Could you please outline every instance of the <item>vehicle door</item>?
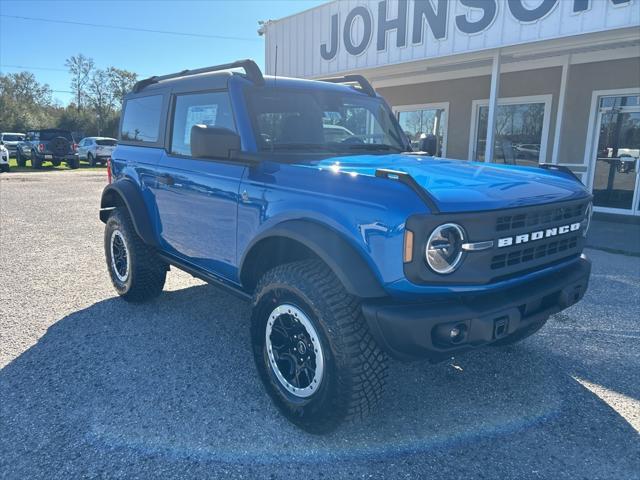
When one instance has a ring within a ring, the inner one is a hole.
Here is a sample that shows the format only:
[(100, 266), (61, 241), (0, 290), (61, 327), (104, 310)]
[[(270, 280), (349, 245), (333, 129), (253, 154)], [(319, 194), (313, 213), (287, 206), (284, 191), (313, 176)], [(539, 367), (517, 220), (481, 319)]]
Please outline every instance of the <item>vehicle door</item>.
[(170, 123), (166, 153), (160, 160), (155, 194), (158, 211), (157, 221), (159, 241), (164, 250), (180, 259), (198, 267), (231, 280), (236, 278), (235, 256), (236, 252), (236, 230), (239, 188), (245, 166), (233, 162), (191, 158), (190, 142), (191, 128), (197, 124), (227, 128), (236, 131), (234, 119), (228, 92), (219, 90), (193, 93), (181, 93), (173, 96)]

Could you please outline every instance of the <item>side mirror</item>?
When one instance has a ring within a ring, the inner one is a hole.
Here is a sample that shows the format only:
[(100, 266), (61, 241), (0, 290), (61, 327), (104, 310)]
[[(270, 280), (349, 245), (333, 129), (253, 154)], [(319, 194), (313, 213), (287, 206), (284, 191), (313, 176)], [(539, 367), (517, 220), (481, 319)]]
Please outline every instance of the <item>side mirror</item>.
[(438, 145), (438, 140), (437, 135), (429, 134), (420, 139), (420, 150), (426, 153), (431, 156), (437, 155)]
[(226, 128), (214, 127), (209, 127), (205, 125), (194, 125), (191, 129), (190, 139), (191, 147), (191, 153), (193, 158), (212, 158), (229, 159), (232, 152), (236, 152), (240, 150), (241, 146), (240, 136), (231, 130)]

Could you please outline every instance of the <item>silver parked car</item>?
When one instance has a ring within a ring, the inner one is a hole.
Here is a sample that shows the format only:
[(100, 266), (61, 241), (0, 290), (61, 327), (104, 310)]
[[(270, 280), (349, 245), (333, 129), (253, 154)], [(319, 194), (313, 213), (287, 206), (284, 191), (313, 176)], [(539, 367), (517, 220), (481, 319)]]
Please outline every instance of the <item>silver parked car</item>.
[(91, 166), (95, 166), (98, 163), (105, 164), (108, 158), (110, 158), (117, 144), (117, 140), (112, 138), (104, 137), (85, 137), (78, 145), (78, 153), (80, 160), (87, 160)]

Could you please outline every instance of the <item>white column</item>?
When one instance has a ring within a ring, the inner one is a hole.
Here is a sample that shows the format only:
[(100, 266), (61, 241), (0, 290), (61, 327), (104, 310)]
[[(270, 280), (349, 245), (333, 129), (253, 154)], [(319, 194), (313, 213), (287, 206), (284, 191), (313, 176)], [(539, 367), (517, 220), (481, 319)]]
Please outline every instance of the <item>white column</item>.
[(499, 48), (494, 54), (492, 66), (492, 71), (489, 104), (486, 145), (485, 148), (485, 162), (492, 161), (493, 157), (494, 147), (495, 132), (496, 114), (498, 102), (500, 83), (500, 71), (501, 53)]
[(564, 115), (564, 111), (566, 95), (566, 87), (571, 61), (571, 54), (567, 54), (564, 58), (562, 66), (562, 71), (558, 104), (554, 134), (554, 140), (552, 154), (552, 164), (559, 164), (559, 152), (561, 140)]

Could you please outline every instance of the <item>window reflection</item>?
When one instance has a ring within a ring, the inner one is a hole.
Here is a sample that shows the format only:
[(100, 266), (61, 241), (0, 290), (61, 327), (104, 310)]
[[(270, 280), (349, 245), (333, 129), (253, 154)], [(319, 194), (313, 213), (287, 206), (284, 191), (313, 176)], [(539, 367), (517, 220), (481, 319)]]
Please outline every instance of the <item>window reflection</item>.
[[(542, 134), (545, 111), (545, 103), (527, 103), (521, 104), (499, 105), (497, 109), (494, 151), (492, 161), (512, 165), (535, 166), (539, 164), (541, 152)], [(477, 139), (475, 160), (484, 161), (487, 132), (488, 114), (488, 106), (481, 106), (478, 110)]]
[(425, 145), (424, 141), (426, 138), (429, 147), (435, 156), (443, 156), (445, 128), (446, 120), (446, 111), (441, 108), (427, 108), (411, 111), (402, 111), (398, 113), (398, 119), (401, 126), (411, 142), (412, 150), (417, 151), (424, 150)]

